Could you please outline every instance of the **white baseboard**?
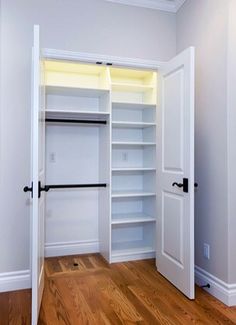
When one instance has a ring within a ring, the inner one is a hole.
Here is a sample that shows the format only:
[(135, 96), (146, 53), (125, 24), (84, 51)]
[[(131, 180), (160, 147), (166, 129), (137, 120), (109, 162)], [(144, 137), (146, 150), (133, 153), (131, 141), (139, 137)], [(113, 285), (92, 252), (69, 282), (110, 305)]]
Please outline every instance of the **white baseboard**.
[(45, 246), (45, 257), (49, 257), (62, 256), (71, 255), (82, 254), (95, 253), (99, 252), (99, 242), (95, 240), (93, 241), (86, 241), (66, 242), (46, 243)]
[(225, 304), (225, 305), (230, 306), (236, 306), (236, 284), (228, 284), (209, 273), (197, 266), (195, 266), (195, 283), (200, 286), (205, 285), (209, 283), (210, 284), (210, 288), (204, 288), (205, 290)]
[(31, 275), (30, 270), (24, 270), (22, 271), (8, 272), (4, 273), (0, 273), (0, 292), (4, 292), (11, 291), (26, 289), (31, 288)]

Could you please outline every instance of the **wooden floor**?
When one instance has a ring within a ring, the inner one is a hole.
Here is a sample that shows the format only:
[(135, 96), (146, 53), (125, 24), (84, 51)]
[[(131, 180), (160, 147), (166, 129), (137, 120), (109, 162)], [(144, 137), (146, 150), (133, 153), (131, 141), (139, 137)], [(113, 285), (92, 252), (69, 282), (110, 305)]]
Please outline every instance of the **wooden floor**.
[[(164, 279), (161, 275), (156, 272), (154, 260), (120, 263), (109, 265), (97, 254), (55, 258), (47, 258), (45, 267), (46, 273), (46, 280), (39, 320), (40, 325), (53, 325), (62, 324), (66, 325), (103, 324), (170, 324), (174, 325), (181, 324), (236, 324), (236, 307), (228, 308), (201, 289), (196, 287), (196, 301), (190, 301)], [(25, 325), (30, 324), (30, 290), (0, 294), (0, 325), (13, 324)]]

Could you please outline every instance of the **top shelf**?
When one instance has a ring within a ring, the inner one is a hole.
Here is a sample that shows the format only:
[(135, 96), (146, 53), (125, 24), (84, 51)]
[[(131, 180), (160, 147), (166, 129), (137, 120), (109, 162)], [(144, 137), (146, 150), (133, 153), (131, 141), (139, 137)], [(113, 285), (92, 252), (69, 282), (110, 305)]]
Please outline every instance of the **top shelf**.
[(141, 109), (155, 107), (157, 94), (156, 88), (157, 82), (157, 71), (140, 70), (125, 68), (125, 69), (113, 67), (102, 66), (94, 64), (89, 64), (65, 61), (49, 60), (44, 61), (45, 73), (45, 86), (47, 94), (49, 99), (63, 96), (83, 98), (102, 99), (98, 102), (106, 101), (104, 102), (109, 103), (110, 96), (114, 102), (119, 101), (119, 107)]
[(143, 87), (144, 91), (147, 88), (152, 88), (156, 86), (156, 73), (155, 71), (145, 70), (138, 70), (134, 69), (124, 68), (111, 67), (110, 70), (111, 81), (113, 85), (124, 85), (128, 87), (131, 86)]
[(155, 104), (151, 104), (135, 103), (122, 102), (116, 101), (112, 101), (112, 108), (117, 109), (136, 109), (140, 110), (147, 109), (156, 109), (156, 105)]
[(154, 86), (150, 85), (135, 84), (129, 83), (112, 82), (111, 86), (113, 91), (130, 92), (142, 92), (149, 91), (154, 89)]
[(90, 88), (73, 87), (61, 86), (57, 86), (47, 85), (46, 88), (46, 93), (50, 95), (54, 95), (71, 96), (91, 97), (94, 98), (101, 97), (104, 95), (109, 93), (109, 90), (104, 89)]
[(109, 72), (107, 67), (95, 65), (96, 64), (88, 64), (74, 63), (65, 61), (48, 60), (44, 62), (45, 70), (45, 82), (48, 91), (54, 92), (63, 91), (67, 94), (72, 95), (81, 95), (81, 92), (83, 92), (85, 96), (90, 95), (98, 96), (103, 91), (109, 91), (110, 87), (109, 80)]

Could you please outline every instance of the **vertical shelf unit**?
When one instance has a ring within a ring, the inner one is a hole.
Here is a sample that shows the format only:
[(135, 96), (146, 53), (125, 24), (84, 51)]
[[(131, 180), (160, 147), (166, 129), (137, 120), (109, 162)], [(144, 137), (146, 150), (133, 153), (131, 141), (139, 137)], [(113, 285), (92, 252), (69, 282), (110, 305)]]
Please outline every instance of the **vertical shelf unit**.
[(110, 68), (111, 81), (112, 117), (112, 173), (111, 218), (111, 256), (110, 261), (115, 262), (148, 258), (154, 257), (155, 249), (156, 196), (156, 101), (157, 95), (156, 91), (157, 87), (156, 82), (157, 79), (156, 72), (150, 71), (141, 71), (130, 69)]
[(108, 242), (110, 242), (109, 226), (110, 210), (110, 149), (111, 129), (110, 116), (111, 108), (109, 71), (107, 67), (90, 64), (84, 64), (66, 61), (48, 61), (44, 61), (45, 69), (46, 116), (46, 184), (106, 184), (106, 187), (79, 188), (54, 190), (47, 193), (46, 206), (46, 246), (49, 252), (48, 256), (53, 256), (50, 252), (50, 247), (66, 247), (58, 254), (80, 253), (100, 251), (108, 261), (110, 253)]
[[(97, 249), (109, 263), (155, 257), (156, 188), (156, 120), (157, 76), (155, 71), (127, 69), (106, 66), (64, 61), (49, 61), (45, 61), (46, 106), (46, 184), (69, 183), (106, 183), (106, 188), (75, 190), (58, 190), (47, 193), (46, 214), (46, 245), (49, 246), (53, 243), (64, 243), (87, 242), (91, 239), (99, 243)], [(82, 251), (74, 250), (74, 254)], [(55, 151), (57, 158), (53, 157)], [(90, 252), (96, 251), (94, 247)]]

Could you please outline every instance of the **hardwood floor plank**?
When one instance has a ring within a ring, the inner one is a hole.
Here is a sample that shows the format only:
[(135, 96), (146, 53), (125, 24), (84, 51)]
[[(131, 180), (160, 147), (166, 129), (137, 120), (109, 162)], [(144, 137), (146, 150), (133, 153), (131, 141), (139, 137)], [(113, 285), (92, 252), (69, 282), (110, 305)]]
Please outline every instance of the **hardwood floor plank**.
[(132, 292), (145, 306), (153, 315), (160, 324), (166, 324), (177, 325), (181, 324), (178, 322), (172, 317), (173, 318), (172, 320), (167, 316), (168, 310), (166, 307), (164, 314), (162, 308), (160, 308), (161, 303), (160, 299), (157, 304), (153, 302), (153, 297), (146, 294), (145, 293), (140, 287), (132, 286), (129, 287), (129, 288)]
[(95, 324), (96, 320), (86, 300), (81, 291), (74, 278), (70, 277), (71, 278), (58, 278), (55, 280), (58, 290), (63, 294), (64, 302), (64, 306), (68, 312), (71, 320), (71, 324)]
[(102, 269), (90, 269), (86, 270), (82, 269), (84, 270), (79, 270), (71, 272), (71, 271), (59, 273), (49, 277), (47, 278), (50, 279), (62, 278), (73, 277), (71, 278), (76, 277), (74, 278), (81, 277), (87, 277), (89, 275), (97, 275), (101, 273), (106, 272)]
[(123, 294), (125, 295), (128, 300), (132, 302), (133, 305), (145, 321), (145, 324), (153, 324), (158, 323), (156, 319), (146, 306), (134, 295), (130, 289), (130, 285), (135, 284), (135, 279), (128, 282), (127, 284), (127, 279), (124, 273), (120, 272), (119, 273), (120, 265), (116, 265), (117, 270), (116, 270), (112, 273), (111, 277), (114, 281)]
[(211, 319), (204, 315), (204, 310), (200, 310), (199, 308), (196, 308), (196, 304), (189, 300), (163, 277), (153, 269), (152, 265), (145, 264), (144, 266), (136, 261), (135, 266), (132, 263), (130, 266), (133, 271), (142, 279), (147, 287), (153, 288), (154, 287), (156, 291), (156, 295), (158, 293), (162, 299), (167, 300), (171, 303), (171, 307), (173, 311), (177, 309), (179, 310), (179, 317), (183, 316), (183, 321), (182, 319), (183, 324), (195, 323), (196, 322), (200, 324), (212, 324)]
[(112, 306), (112, 307), (119, 318), (122, 321), (129, 324), (129, 323), (133, 323), (143, 321), (142, 317), (140, 315), (136, 310), (132, 304), (122, 293), (116, 285), (111, 279), (104, 276), (100, 276), (98, 281), (97, 282), (97, 286), (101, 291), (109, 302), (110, 306)]
[(212, 296), (200, 288), (196, 286), (196, 293), (197, 299), (201, 300), (199, 301), (204, 301), (208, 304), (209, 304), (212, 309), (216, 309), (221, 313), (223, 314), (228, 318), (235, 324), (236, 324), (236, 307), (228, 307), (218, 300), (217, 300)]
[(202, 299), (200, 299), (197, 297), (195, 301), (195, 303), (201, 307), (205, 316), (209, 319), (210, 319), (211, 323), (215, 323), (224, 325), (225, 324), (236, 324), (233, 322), (227, 317), (216, 309), (215, 309), (213, 314), (212, 311), (212, 310), (208, 302), (207, 302)]
[[(64, 300), (65, 298), (64, 294), (61, 295), (61, 293), (58, 288), (57, 285), (53, 279), (48, 279), (50, 280), (46, 280), (44, 294), (43, 293), (42, 305), (41, 309), (43, 308), (44, 313), (45, 317), (44, 318), (40, 316), (42, 322), (44, 321), (47, 325), (51, 325), (55, 324), (62, 325), (71, 325), (71, 322), (69, 313), (65, 306)], [(41, 312), (40, 310), (40, 314), (41, 316)]]
[[(194, 303), (186, 298), (184, 295), (173, 286), (164, 278), (160, 275), (157, 272), (153, 273), (153, 268), (145, 264), (139, 262), (135, 262), (135, 271), (140, 277), (145, 278), (146, 281), (150, 283), (150, 286), (154, 285), (157, 290), (160, 290), (162, 285), (168, 287), (168, 291), (172, 293), (169, 297), (167, 297), (170, 302), (174, 297), (178, 297), (179, 306), (184, 308), (184, 312), (188, 318), (194, 321), (200, 320), (204, 324), (231, 324), (229, 319), (225, 317), (222, 313), (218, 313), (216, 309), (214, 313), (208, 311), (208, 304), (204, 305), (202, 301), (200, 303), (197, 296)], [(161, 291), (162, 296), (165, 292), (164, 288)], [(145, 271), (148, 267), (148, 277)], [(134, 266), (132, 263), (132, 269), (134, 272)], [(184, 323), (189, 324), (186, 319)]]
[[(188, 325), (192, 324), (213, 325), (236, 324), (236, 307), (229, 308), (200, 288), (196, 286), (196, 299), (190, 302), (187, 298), (156, 271), (155, 260), (137, 261), (122, 263), (115, 263), (110, 265), (98, 254), (89, 254), (48, 258), (45, 262), (45, 286), (39, 318), (39, 325), (122, 325), (134, 324), (141, 325), (156, 325), (160, 324), (177, 325)], [(0, 294), (0, 325), (30, 325), (31, 291), (27, 290)]]
[(101, 276), (97, 275), (99, 276), (90, 276), (86, 278), (77, 278), (76, 280), (92, 311), (96, 316), (97, 321), (99, 319), (98, 324), (103, 324), (104, 318), (104, 314), (105, 316), (106, 322), (104, 323), (105, 325), (107, 321), (110, 324), (118, 325), (122, 324), (122, 323), (111, 306), (110, 306), (109, 302), (99, 289), (97, 285), (98, 279)]
[(53, 295), (50, 291), (49, 284), (49, 280), (46, 279), (45, 284), (41, 307), (39, 317), (39, 325), (43, 325), (58, 324), (63, 324), (57, 316), (56, 300), (54, 298), (54, 293)]
[(9, 293), (9, 321), (8, 325), (26, 325), (30, 323), (31, 311), (30, 313), (31, 303), (31, 292), (27, 290), (22, 290), (18, 291), (13, 291)]
[(98, 265), (96, 266), (102, 268), (106, 269), (110, 269), (111, 265), (109, 265), (107, 261), (99, 254), (95, 254), (94, 256), (93, 254), (93, 261), (95, 265)]
[(0, 325), (8, 325), (9, 323), (9, 292), (5, 292), (7, 293), (1, 293), (0, 296)]
[(62, 272), (62, 269), (59, 263), (59, 258), (57, 257), (54, 257), (50, 258), (46, 258), (45, 261), (45, 272), (47, 276), (54, 275), (54, 274)]
[(94, 265), (90, 262), (89, 257), (84, 257), (83, 260), (84, 266), (85, 264), (86, 269), (89, 269), (94, 268)]

